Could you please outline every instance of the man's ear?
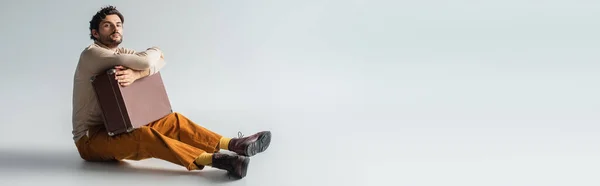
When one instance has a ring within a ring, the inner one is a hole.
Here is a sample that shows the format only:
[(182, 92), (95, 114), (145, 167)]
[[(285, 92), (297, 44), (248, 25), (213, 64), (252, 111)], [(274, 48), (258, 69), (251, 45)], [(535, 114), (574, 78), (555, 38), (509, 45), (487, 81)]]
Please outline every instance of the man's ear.
[(97, 40), (99, 38), (99, 34), (96, 29), (92, 29), (91, 32), (92, 32), (92, 36), (96, 38)]

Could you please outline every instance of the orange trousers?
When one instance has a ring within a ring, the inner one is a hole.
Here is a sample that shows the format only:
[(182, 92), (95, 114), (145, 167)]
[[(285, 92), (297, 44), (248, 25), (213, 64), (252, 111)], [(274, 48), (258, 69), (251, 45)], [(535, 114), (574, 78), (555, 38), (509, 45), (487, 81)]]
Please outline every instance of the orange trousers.
[(82, 159), (89, 161), (141, 160), (149, 158), (156, 158), (168, 161), (182, 166), (189, 170), (200, 170), (205, 167), (202, 165), (197, 166), (194, 162), (199, 155), (206, 152), (213, 153), (219, 151), (218, 145), (222, 136), (216, 133), (198, 125), (179, 113), (175, 112), (145, 126), (138, 128), (131, 132), (109, 137), (103, 125), (89, 128), (89, 133), (76, 142), (76, 146)]

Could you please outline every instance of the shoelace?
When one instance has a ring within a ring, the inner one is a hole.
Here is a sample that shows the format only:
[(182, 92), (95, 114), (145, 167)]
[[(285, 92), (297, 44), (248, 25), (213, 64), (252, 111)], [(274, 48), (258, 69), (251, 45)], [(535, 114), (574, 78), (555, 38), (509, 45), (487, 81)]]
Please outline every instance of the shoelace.
[(240, 139), (244, 137), (243, 132), (242, 134), (239, 130), (238, 132), (238, 138), (240, 138)]

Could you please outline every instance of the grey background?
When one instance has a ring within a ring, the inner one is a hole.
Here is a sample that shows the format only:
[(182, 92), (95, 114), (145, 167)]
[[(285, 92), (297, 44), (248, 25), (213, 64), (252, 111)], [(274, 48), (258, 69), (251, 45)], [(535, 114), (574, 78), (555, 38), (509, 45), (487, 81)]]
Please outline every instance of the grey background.
[[(0, 97), (0, 185), (167, 185), (525, 185), (599, 185), (598, 115), (600, 99), (598, 54), (600, 2), (587, 0), (538, 1), (452, 1), (434, 0), (412, 1), (353, 0), (301, 1), (280, 0), (228, 1), (27, 1), (7, 0), (0, 5), (2, 73)], [(174, 109), (202, 125), (227, 136), (236, 137), (238, 130), (248, 135), (261, 130), (271, 130), (274, 135), (269, 151), (252, 158), (248, 178), (229, 182), (223, 172), (213, 169), (193, 173), (160, 160), (128, 161), (121, 164), (94, 164), (81, 161), (71, 139), (71, 96), (73, 72), (81, 50), (90, 44), (88, 22), (100, 7), (109, 4), (117, 6), (125, 15), (124, 46), (138, 50), (157, 45), (163, 49), (168, 63), (162, 71)]]

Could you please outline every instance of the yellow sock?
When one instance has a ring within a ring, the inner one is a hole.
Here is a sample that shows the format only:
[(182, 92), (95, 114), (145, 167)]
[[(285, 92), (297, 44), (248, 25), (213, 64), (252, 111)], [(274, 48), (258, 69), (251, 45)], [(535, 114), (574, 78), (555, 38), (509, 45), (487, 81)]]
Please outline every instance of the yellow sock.
[(231, 139), (231, 138), (222, 137), (220, 140), (219, 147), (221, 149), (229, 150), (228, 149), (229, 143)]
[(213, 154), (211, 153), (204, 153), (200, 155), (199, 156), (196, 160), (195, 159), (196, 164), (201, 165), (210, 166), (212, 163), (212, 158)]

